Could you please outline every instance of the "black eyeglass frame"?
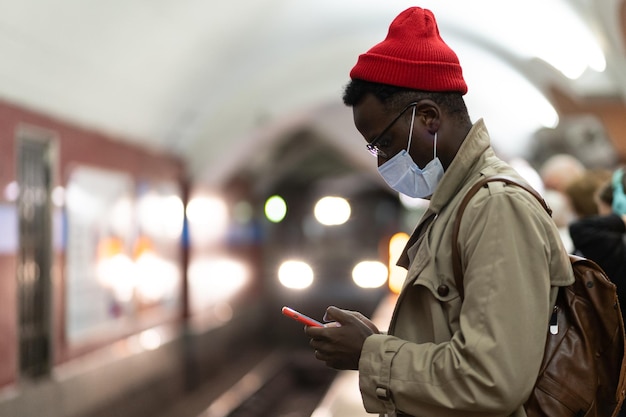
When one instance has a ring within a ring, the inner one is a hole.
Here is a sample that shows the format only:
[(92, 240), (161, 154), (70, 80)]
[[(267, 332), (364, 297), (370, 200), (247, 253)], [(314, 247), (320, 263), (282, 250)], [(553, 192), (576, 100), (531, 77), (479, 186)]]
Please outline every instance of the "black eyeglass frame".
[(393, 126), (402, 116), (407, 110), (417, 105), (419, 102), (411, 102), (383, 129), (381, 133), (376, 136), (372, 141), (366, 144), (367, 149), (373, 156), (387, 158), (388, 156), (384, 151), (378, 148), (377, 144), (382, 138)]

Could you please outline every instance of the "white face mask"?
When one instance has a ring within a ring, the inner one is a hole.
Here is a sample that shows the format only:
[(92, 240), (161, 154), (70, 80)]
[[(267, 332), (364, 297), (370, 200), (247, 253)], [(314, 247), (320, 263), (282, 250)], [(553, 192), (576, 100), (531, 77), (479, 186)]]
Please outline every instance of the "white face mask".
[(425, 198), (431, 196), (434, 192), (444, 173), (443, 167), (439, 159), (436, 155), (437, 133), (435, 133), (434, 144), (434, 158), (427, 164), (423, 170), (418, 167), (412, 159), (408, 152), (411, 143), (415, 112), (414, 108), (411, 123), (407, 150), (403, 150), (397, 154), (378, 168), (379, 172), (387, 184), (396, 191), (413, 198)]

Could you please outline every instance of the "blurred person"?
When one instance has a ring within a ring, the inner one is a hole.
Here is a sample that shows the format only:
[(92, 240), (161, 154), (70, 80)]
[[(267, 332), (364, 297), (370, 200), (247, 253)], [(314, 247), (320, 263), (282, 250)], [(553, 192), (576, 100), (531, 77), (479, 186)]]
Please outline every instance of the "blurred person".
[[(618, 297), (623, 317), (626, 322), (626, 195), (624, 191), (626, 187), (626, 180), (623, 169), (617, 169), (612, 175), (594, 194), (593, 198), (597, 208), (597, 215), (584, 216), (571, 223), (569, 227), (571, 237), (577, 253), (597, 263), (605, 272), (608, 278), (616, 285)], [(626, 406), (623, 406), (618, 416), (626, 416)]]
[(582, 173), (577, 174), (574, 179), (566, 182), (560, 182), (561, 186), (566, 183), (567, 184), (562, 191), (552, 188), (547, 189), (544, 194), (544, 197), (553, 211), (552, 216), (560, 232), (565, 246), (569, 253), (582, 255), (576, 248), (570, 234), (569, 225), (575, 220), (580, 218), (598, 214), (595, 196), (599, 188), (610, 178), (611, 174), (610, 170), (598, 169), (593, 169), (589, 170), (585, 169)]
[(504, 174), (523, 181), (514, 169), (494, 154), (484, 121), (471, 122), (463, 97), (467, 90), (458, 57), (441, 38), (433, 13), (413, 6), (395, 17), (384, 40), (360, 56), (352, 70), (343, 97), (345, 104), (352, 107), (355, 126), (367, 142), (367, 149), (377, 157), (379, 173), (392, 189), (408, 196), (431, 199), (397, 264), (409, 270), (387, 333), (381, 332), (372, 321), (357, 312), (328, 307), (324, 320), (333, 322), (323, 327), (304, 327), (316, 358), (331, 368), (357, 370), (363, 403), (367, 412), (398, 416), (472, 417), (477, 416), (527, 416), (522, 405), (533, 389), (543, 356), (549, 320), (559, 286), (573, 283), (571, 264), (552, 219), (534, 197), (523, 189), (496, 181), (481, 189), (465, 209), (458, 241), (464, 270), (464, 301), (455, 285), (451, 256), (452, 226), (461, 200), (470, 187), (485, 176)]
[(582, 177), (586, 171), (586, 167), (575, 157), (569, 154), (555, 154), (546, 160), (542, 165), (539, 170), (545, 188), (561, 192), (565, 192), (568, 185), (574, 181)]
[(612, 174), (610, 170), (602, 169), (588, 169), (581, 176), (569, 182), (565, 189), (565, 194), (568, 198), (575, 215), (577, 218), (581, 218), (596, 215), (598, 214), (598, 209), (596, 197), (599, 189), (605, 184), (610, 181)]
[(576, 248), (581, 254), (597, 263), (617, 286), (620, 305), (626, 306), (626, 197), (624, 193), (625, 181), (622, 168), (614, 172), (612, 179), (596, 192), (595, 199), (598, 214), (580, 218), (569, 225), (571, 237)]
[(567, 187), (584, 176), (586, 169), (582, 162), (572, 155), (564, 153), (559, 153), (551, 156), (543, 163), (539, 169), (539, 174), (543, 184), (543, 191), (538, 190), (544, 198), (553, 211), (553, 218), (556, 224), (565, 247), (568, 253), (573, 253), (575, 249), (569, 233), (569, 223), (577, 217), (577, 215), (570, 199), (566, 192)]
[(553, 212), (552, 216), (559, 231), (565, 247), (568, 253), (576, 253), (576, 249), (570, 235), (569, 226), (571, 222), (580, 217), (595, 214), (597, 209), (593, 198), (593, 194), (604, 180), (610, 175), (610, 171), (602, 170), (587, 170), (583, 164), (574, 156), (567, 154), (556, 154), (546, 160), (539, 170), (544, 186), (544, 191), (539, 190)]

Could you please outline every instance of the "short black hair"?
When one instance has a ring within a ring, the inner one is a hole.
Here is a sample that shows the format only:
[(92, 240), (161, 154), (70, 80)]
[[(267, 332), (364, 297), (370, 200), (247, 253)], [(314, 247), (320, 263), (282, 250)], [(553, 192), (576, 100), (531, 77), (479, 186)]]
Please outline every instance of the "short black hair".
[(460, 122), (467, 123), (471, 123), (465, 102), (461, 93), (457, 92), (432, 92), (413, 89), (366, 81), (358, 79), (352, 79), (346, 86), (344, 90), (343, 99), (344, 104), (351, 107), (357, 105), (366, 95), (371, 94), (375, 96), (386, 107), (390, 110), (399, 110), (411, 102), (429, 98), (443, 108), (447, 113), (451, 115)]

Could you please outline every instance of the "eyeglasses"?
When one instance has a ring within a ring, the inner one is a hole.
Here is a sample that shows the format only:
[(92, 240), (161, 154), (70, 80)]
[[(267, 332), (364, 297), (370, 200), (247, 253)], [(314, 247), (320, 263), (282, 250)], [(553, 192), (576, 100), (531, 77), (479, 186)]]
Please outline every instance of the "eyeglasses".
[(373, 156), (387, 158), (388, 156), (386, 152), (379, 148), (377, 144), (383, 137), (393, 126), (402, 116), (407, 110), (417, 105), (417, 102), (412, 102), (407, 105), (383, 130), (380, 134), (379, 134), (370, 142), (366, 146), (367, 149)]

